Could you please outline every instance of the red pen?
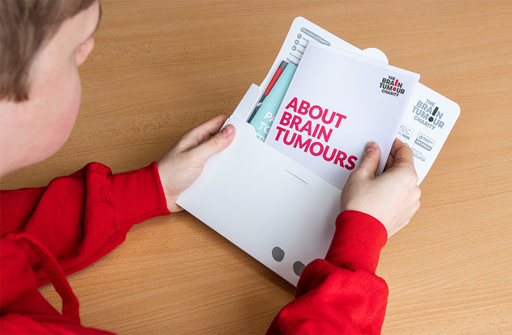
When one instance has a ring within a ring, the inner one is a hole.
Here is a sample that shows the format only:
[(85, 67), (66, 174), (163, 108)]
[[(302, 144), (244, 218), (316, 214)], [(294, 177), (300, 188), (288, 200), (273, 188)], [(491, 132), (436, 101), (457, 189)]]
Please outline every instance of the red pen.
[(280, 65), (270, 82), (266, 90), (265, 91), (263, 96), (266, 97), (270, 92), (274, 85), (277, 81), (279, 77), (282, 73), (288, 63), (286, 61), (282, 61)]
[(266, 97), (270, 92), (274, 85), (277, 81), (288, 63), (286, 61), (282, 61), (276, 72), (272, 78), (264, 93), (257, 104), (255, 108), (251, 114), (247, 122), (251, 122), (254, 116), (262, 104)]

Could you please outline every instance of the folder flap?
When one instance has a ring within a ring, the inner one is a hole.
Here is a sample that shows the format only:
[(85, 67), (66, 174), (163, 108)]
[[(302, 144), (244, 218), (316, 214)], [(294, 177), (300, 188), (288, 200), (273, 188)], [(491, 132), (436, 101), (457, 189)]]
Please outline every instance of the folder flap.
[[(296, 286), (299, 277), (296, 271), (298, 262), (305, 265), (315, 259), (324, 257), (331, 242), (335, 227), (335, 219), (340, 210), (340, 190), (263, 143), (256, 138), (254, 128), (235, 112), (228, 121), (236, 127), (236, 135), (231, 145), (225, 150), (209, 159), (202, 174), (179, 198), (176, 203), (291, 283)], [(280, 262), (275, 259), (272, 251), (277, 247), (284, 252), (284, 257)], [(249, 96), (257, 85), (252, 85), (245, 97)]]
[(261, 95), (261, 89), (256, 84), (252, 84), (236, 108), (232, 115), (235, 115), (240, 118), (246, 121), (250, 113), (254, 108), (256, 104), (258, 99)]

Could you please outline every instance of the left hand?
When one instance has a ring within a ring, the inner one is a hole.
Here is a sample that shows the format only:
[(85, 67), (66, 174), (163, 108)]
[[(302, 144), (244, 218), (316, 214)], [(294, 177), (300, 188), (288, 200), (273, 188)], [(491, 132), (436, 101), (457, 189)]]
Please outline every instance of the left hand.
[(185, 133), (157, 163), (160, 177), (166, 198), (168, 208), (171, 213), (184, 210), (175, 203), (181, 193), (191, 185), (199, 176), (203, 170), (205, 162), (212, 156), (228, 147), (235, 137), (235, 127), (232, 125), (227, 125), (222, 131), (218, 131), (230, 116), (225, 115), (219, 115), (192, 129)]

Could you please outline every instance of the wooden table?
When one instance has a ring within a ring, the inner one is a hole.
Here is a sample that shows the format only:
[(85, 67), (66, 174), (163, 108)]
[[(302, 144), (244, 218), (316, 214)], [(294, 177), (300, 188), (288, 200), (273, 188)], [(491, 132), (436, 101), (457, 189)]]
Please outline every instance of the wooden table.
[[(3, 189), (46, 185), (53, 177), (71, 173), (91, 161), (100, 161), (118, 172), (140, 168), (159, 158), (187, 129), (218, 114), (231, 114), (251, 83), (259, 84), (267, 73), (294, 18), (301, 15), (360, 48), (376, 47), (384, 51), (392, 64), (421, 74), (421, 82), (461, 105), (461, 116), (432, 169), (422, 184), (422, 206), (408, 226), (390, 239), (383, 251), (377, 273), (388, 282), (390, 295), (383, 334), (512, 333), (512, 24), (512, 1), (449, 1), (296, 1), (116, 0), (104, 0), (101, 27), (97, 33), (95, 50), (81, 69), (83, 92), (81, 111), (70, 139), (58, 153), (44, 162), (9, 175), (0, 183)], [(249, 334), (263, 333), (279, 309), (294, 297), (293, 287), (186, 212), (170, 216), (156, 218), (134, 227), (123, 244), (92, 266), (68, 278), (80, 301), (83, 324), (125, 334), (175, 333), (180, 334)], [(61, 301), (48, 284), (40, 290), (57, 307)]]

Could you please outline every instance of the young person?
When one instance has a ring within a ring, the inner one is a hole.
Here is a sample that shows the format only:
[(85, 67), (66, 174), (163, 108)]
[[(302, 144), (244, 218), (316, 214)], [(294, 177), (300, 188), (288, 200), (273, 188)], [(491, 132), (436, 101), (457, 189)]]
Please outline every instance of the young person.
[[(0, 196), (0, 276), (0, 333), (107, 333), (80, 325), (77, 297), (73, 293), (65, 276), (84, 268), (105, 255), (122, 242), (132, 225), (153, 217), (183, 210), (175, 203), (178, 196), (201, 174), (206, 159), (226, 148), (235, 137), (236, 130), (230, 125), (220, 130), (228, 116), (220, 115), (187, 132), (159, 161), (139, 170), (113, 175), (108, 167), (93, 162), (70, 176), (56, 178), (46, 187), (2, 192)], [(325, 260), (316, 260), (307, 266), (299, 280), (296, 299), (282, 309), (270, 326), (268, 333), (379, 333), (383, 321), (388, 293), (385, 281), (374, 275), (380, 252), (388, 237), (407, 224), (419, 206), (420, 193), (411, 150), (397, 139), (388, 160), (386, 172), (375, 178), (380, 155), (379, 147), (374, 143), (368, 144), (360, 165), (351, 175), (342, 193), (341, 202), (342, 212), (336, 220), (336, 232)], [(0, 2), (0, 176), (45, 159), (58, 150), (68, 137), (77, 114), (81, 92), (77, 69), (94, 47), (93, 34), (99, 23), (101, 12), (98, 0), (44, 0), (24, 1), (9, 0)], [(51, 281), (64, 301), (62, 314), (55, 310), (37, 290)]]

